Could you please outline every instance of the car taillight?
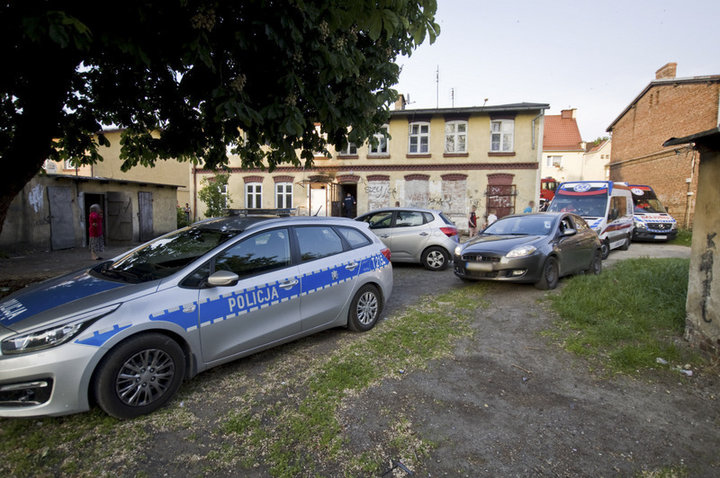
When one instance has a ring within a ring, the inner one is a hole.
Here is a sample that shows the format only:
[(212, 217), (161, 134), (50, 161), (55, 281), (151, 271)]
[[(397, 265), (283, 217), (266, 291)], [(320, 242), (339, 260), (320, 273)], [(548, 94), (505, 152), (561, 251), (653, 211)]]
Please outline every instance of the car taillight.
[(381, 252), (386, 258), (389, 262), (391, 259), (391, 251), (387, 248), (385, 248), (381, 250)]
[(451, 237), (455, 236), (459, 233), (455, 227), (440, 227), (440, 229), (446, 236)]

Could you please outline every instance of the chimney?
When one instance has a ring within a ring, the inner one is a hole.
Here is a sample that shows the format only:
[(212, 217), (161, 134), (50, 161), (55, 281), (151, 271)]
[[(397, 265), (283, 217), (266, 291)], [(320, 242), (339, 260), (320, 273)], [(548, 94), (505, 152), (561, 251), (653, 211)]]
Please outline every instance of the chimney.
[(672, 79), (676, 77), (677, 63), (673, 62), (669, 62), (656, 71), (656, 80), (667, 79)]
[(404, 95), (400, 94), (399, 94), (394, 105), (394, 109), (397, 110), (404, 110), (406, 105), (406, 101)]
[(574, 109), (561, 110), (561, 118), (564, 119), (574, 119), (575, 115), (576, 109), (572, 108)]

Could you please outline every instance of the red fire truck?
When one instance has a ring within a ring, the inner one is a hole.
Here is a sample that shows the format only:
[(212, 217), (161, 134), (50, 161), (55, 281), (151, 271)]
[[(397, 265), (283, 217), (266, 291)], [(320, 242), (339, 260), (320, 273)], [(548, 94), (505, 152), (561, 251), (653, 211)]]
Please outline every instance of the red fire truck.
[(553, 198), (558, 185), (559, 184), (557, 180), (551, 177), (541, 178), (540, 201), (540, 210), (544, 210), (545, 208)]

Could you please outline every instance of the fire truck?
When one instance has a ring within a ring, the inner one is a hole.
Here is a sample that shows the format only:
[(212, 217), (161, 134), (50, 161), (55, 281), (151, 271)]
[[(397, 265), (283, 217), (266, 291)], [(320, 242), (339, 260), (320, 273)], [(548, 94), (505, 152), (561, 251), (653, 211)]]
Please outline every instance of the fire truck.
[(558, 185), (559, 184), (557, 180), (551, 177), (541, 178), (540, 200), (539, 201), (540, 210), (544, 210), (553, 198)]

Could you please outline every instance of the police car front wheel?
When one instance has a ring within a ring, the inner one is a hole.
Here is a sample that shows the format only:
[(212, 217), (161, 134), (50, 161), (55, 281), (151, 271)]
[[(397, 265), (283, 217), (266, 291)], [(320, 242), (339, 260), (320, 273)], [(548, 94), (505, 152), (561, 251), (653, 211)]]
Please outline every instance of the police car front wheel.
[(156, 333), (148, 333), (131, 337), (114, 348), (105, 356), (98, 367), (94, 384), (95, 397), (99, 406), (109, 415), (122, 419), (132, 418), (155, 411), (169, 401), (179, 389), (185, 373), (185, 362), (183, 350), (175, 341), (164, 335)]

